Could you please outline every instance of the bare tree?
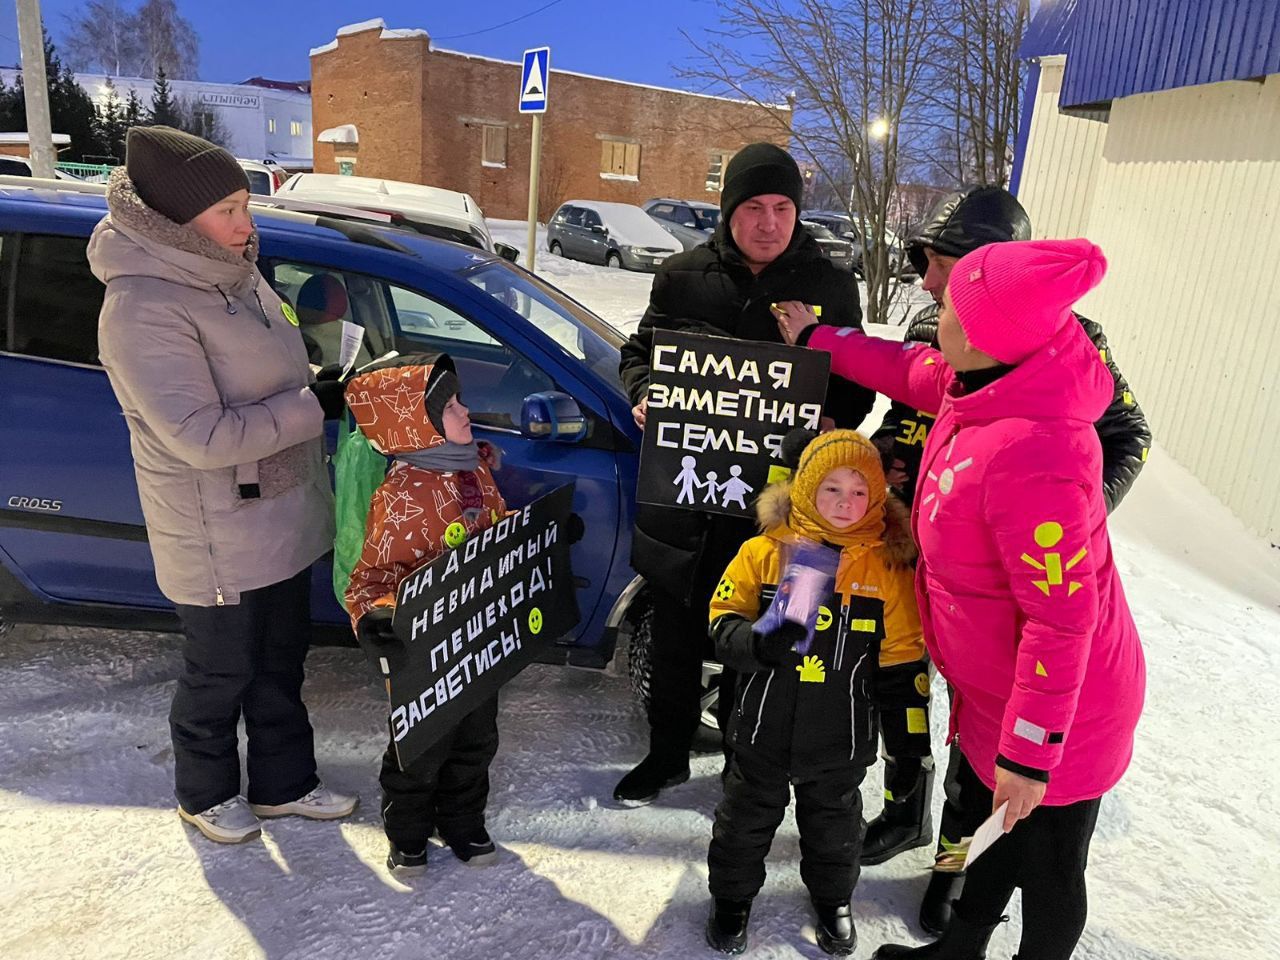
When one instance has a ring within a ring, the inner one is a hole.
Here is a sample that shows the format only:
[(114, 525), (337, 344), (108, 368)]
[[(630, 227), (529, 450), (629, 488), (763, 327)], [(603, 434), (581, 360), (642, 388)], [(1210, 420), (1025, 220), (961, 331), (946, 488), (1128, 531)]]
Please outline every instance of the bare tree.
[(143, 47), (142, 64), (144, 76), (156, 76), (161, 69), (172, 79), (197, 79), (199, 52), (198, 38), (191, 24), (179, 13), (175, 0), (145, 0), (136, 16), (137, 27)]
[[(843, 204), (860, 229), (867, 294), (864, 313), (869, 322), (886, 322), (897, 288), (895, 254), (887, 232), (899, 174), (899, 161), (906, 147), (928, 133), (936, 119), (927, 114), (937, 47), (941, 37), (937, 21), (942, 0), (716, 0), (722, 25), (701, 41), (687, 37), (698, 53), (685, 75), (705, 81), (709, 86), (755, 102), (791, 136), (799, 152), (826, 184), (844, 184)], [(786, 96), (795, 106), (790, 115), (767, 109)]]
[(951, 0), (942, 25), (946, 39), (941, 55), (950, 81), (939, 86), (938, 104), (949, 123), (938, 139), (934, 156), (935, 168), (946, 178), (956, 183), (1007, 184), (1010, 178), (1020, 111), (1023, 79), (1018, 54), (1029, 18), (1029, 0)]
[(543, 150), (546, 157), (540, 168), (538, 198), (538, 219), (544, 224), (564, 200), (568, 182), (568, 169), (559, 156), (554, 154), (548, 155), (545, 140)]
[(67, 65), (75, 72), (100, 72), (115, 76), (137, 76), (141, 73), (143, 48), (135, 15), (118, 0), (88, 0), (78, 13), (65, 15), (67, 27), (62, 45)]

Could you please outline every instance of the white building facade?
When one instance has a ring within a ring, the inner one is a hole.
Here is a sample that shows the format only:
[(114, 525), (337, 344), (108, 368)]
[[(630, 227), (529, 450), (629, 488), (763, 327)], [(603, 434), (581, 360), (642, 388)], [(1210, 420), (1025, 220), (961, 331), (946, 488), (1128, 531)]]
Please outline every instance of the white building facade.
[[(216, 115), (227, 135), (227, 148), (238, 157), (259, 161), (271, 159), (290, 169), (310, 170), (313, 151), (310, 95), (305, 85), (256, 80), (235, 84), (180, 80), (169, 80), (172, 96)], [(155, 82), (149, 78), (109, 77), (98, 74), (76, 74), (77, 80), (95, 102), (101, 104), (107, 99), (108, 78), (114, 86), (122, 104), (134, 90), (145, 107), (149, 109)], [(13, 85), (21, 71), (14, 69), (0, 69), (0, 75), (8, 85)]]
[[(1261, 0), (1172, 0), (1156, 6), (1137, 0), (1046, 0), (1028, 38), (1034, 70), (1013, 188), (1031, 217), (1036, 237), (1086, 236), (1101, 246), (1109, 260), (1108, 276), (1081, 305), (1081, 312), (1103, 324), (1117, 358), (1151, 423), (1157, 444), (1190, 470), (1253, 530), (1280, 546), (1280, 297), (1280, 45), (1280, 22)], [(1184, 49), (1201, 41), (1203, 50)]]

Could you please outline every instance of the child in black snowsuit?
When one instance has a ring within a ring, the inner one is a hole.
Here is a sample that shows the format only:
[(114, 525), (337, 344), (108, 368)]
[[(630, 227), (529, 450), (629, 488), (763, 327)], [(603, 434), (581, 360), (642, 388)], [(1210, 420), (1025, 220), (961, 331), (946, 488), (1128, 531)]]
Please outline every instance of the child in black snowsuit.
[[(725, 954), (744, 950), (750, 907), (765, 878), (764, 861), (794, 787), (801, 854), (800, 872), (818, 916), (817, 941), (827, 954), (848, 955), (857, 943), (849, 904), (857, 879), (862, 832), (860, 783), (876, 756), (879, 708), (886, 740), (904, 757), (928, 752), (927, 677), (918, 670), (924, 644), (913, 589), (913, 548), (903, 507), (894, 499), (888, 502), (879, 452), (857, 432), (840, 430), (820, 435), (805, 447), (792, 481), (767, 487), (756, 508), (764, 534), (745, 542), (714, 594), (710, 608), (711, 634), (721, 660), (740, 673), (728, 734), (732, 752), (708, 856), (713, 907), (706, 932), (709, 945)], [(812, 642), (802, 655), (793, 649), (808, 638), (808, 628), (791, 620), (761, 635), (752, 626), (771, 603), (785, 565), (784, 545), (802, 538), (841, 551), (833, 594), (818, 611)]]

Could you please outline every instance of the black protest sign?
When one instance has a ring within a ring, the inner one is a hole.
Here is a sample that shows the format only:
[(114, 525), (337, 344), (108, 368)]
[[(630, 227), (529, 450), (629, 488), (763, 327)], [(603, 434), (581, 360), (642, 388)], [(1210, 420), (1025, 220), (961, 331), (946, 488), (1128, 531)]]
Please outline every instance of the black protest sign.
[(828, 353), (775, 344), (660, 330), (654, 331), (646, 421), (641, 453), (637, 500), (644, 503), (749, 517), (752, 502), (767, 484), (788, 475), (779, 458), (782, 439), (796, 426), (818, 430), (831, 367)]
[(509, 516), (408, 575), (398, 586), (394, 630), (407, 649), (402, 665), (392, 672), (388, 683), (391, 734), (400, 766), (403, 770), (464, 717), (535, 659), (536, 653), (573, 629), (579, 620), (566, 531), (573, 498), (573, 484), (567, 484)]

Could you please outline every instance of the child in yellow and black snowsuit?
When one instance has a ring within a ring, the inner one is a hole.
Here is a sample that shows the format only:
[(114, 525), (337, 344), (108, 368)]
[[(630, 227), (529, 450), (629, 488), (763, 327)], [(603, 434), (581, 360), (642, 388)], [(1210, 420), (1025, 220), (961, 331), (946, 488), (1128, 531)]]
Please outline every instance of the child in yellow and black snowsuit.
[[(714, 901), (706, 932), (709, 945), (728, 954), (744, 950), (750, 907), (765, 878), (765, 859), (794, 787), (801, 856), (800, 871), (817, 913), (817, 943), (827, 954), (848, 955), (857, 943), (849, 903), (857, 880), (862, 831), (860, 783), (875, 758), (880, 723), (896, 757), (928, 753), (927, 676), (919, 668), (924, 646), (913, 586), (913, 549), (904, 506), (888, 499), (879, 451), (858, 432), (839, 430), (820, 435), (805, 446), (790, 482), (767, 487), (756, 506), (763, 534), (746, 542), (726, 571), (710, 605), (711, 634), (721, 661), (740, 673), (727, 736), (733, 749), (709, 849), (709, 888)], [(808, 626), (789, 620), (762, 635), (753, 627), (771, 603), (785, 565), (786, 544), (803, 540), (840, 550), (834, 592), (819, 609), (810, 642)]]

